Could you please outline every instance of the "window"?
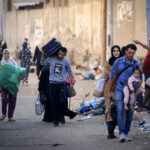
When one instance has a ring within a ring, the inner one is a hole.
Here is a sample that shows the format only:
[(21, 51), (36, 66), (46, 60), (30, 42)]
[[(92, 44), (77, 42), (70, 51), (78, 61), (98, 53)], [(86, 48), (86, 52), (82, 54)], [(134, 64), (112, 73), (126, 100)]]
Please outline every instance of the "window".
[(11, 0), (7, 0), (7, 11), (11, 11), (12, 5), (11, 4)]

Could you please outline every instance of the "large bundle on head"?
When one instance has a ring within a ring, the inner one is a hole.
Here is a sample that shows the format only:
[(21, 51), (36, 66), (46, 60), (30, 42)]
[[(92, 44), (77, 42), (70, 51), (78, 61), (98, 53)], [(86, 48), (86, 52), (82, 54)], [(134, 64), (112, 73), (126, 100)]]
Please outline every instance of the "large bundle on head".
[(57, 54), (59, 50), (62, 46), (60, 42), (54, 38), (47, 43), (47, 44), (42, 47), (42, 49), (48, 57), (51, 57)]
[(9, 64), (3, 64), (1, 69), (0, 72), (0, 85), (10, 93), (14, 96), (16, 96), (18, 89), (18, 88), (20, 84), (19, 78), (24, 74), (26, 69), (24, 68), (17, 67), (13, 65)]

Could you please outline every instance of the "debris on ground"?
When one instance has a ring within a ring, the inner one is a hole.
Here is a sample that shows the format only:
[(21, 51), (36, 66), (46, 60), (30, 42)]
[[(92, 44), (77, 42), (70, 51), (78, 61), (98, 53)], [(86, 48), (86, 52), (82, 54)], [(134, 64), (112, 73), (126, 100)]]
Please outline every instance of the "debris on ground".
[(81, 106), (78, 111), (79, 114), (82, 115), (86, 115), (91, 114), (96, 115), (100, 115), (104, 114), (105, 108), (105, 106), (104, 97), (102, 97), (98, 99), (94, 98), (91, 99), (91, 100), (87, 102), (83, 102), (81, 105)]

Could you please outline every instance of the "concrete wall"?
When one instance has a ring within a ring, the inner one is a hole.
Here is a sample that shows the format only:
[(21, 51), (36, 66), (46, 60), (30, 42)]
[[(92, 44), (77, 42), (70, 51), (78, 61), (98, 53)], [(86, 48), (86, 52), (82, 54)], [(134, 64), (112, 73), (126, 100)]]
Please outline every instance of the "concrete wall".
[[(4, 21), (4, 38), (7, 41), (8, 45), (13, 52), (16, 52), (20, 50), (24, 37), (28, 37), (31, 44), (32, 49), (33, 53), (36, 45), (41, 37), (48, 39), (55, 37), (62, 42), (62, 44), (68, 48), (69, 52), (68, 57), (78, 63), (83, 63), (83, 59), (89, 57), (91, 62), (92, 61), (97, 58), (100, 58), (102, 49), (102, 44), (103, 10), (103, 6), (104, 0), (50, 0), (50, 3), (44, 3), (44, 8), (17, 10), (13, 5), (12, 7), (12, 11), (7, 11), (7, 1), (4, 1), (4, 8), (5, 12)], [(112, 29), (109, 33), (113, 33), (112, 38), (111, 44), (117, 44), (121, 46), (121, 47), (127, 45), (128, 43), (132, 43), (132, 40), (136, 39), (142, 42), (146, 43), (146, 19), (145, 0), (113, 0), (112, 12), (113, 12), (112, 18), (110, 18), (108, 22), (113, 24)], [(147, 51), (138, 46), (138, 50), (136, 56), (137, 58), (144, 57)], [(107, 47), (107, 54), (110, 55), (109, 51), (110, 47)], [(12, 0), (12, 4), (16, 1)], [(111, 30), (111, 26), (109, 26), (110, 31)]]
[(0, 41), (2, 39), (3, 35), (3, 0), (0, 0)]
[[(7, 4), (5, 1), (5, 26), (4, 35), (7, 42), (12, 51), (16, 51), (20, 50), (22, 42), (25, 37), (29, 37), (30, 42), (32, 47), (32, 51), (34, 51), (34, 48), (39, 41), (40, 37), (49, 38), (55, 37), (62, 42), (62, 44), (68, 48), (69, 52), (69, 55), (72, 59), (74, 55), (77, 62), (83, 63), (83, 57), (89, 56), (91, 61), (96, 58), (99, 58), (101, 53), (102, 47), (102, 17), (103, 13), (102, 12), (103, 0), (67, 0), (69, 1), (63, 0), (55, 0), (55, 2), (50, 0), (50, 3), (44, 4), (44, 9), (30, 9), (20, 10), (16, 11), (16, 9), (13, 5), (12, 11), (8, 12), (6, 9)], [(14, 2), (14, 0), (11, 1)]]
[[(113, 44), (117, 44), (121, 46), (124, 46), (128, 44), (128, 43), (132, 43), (132, 40), (136, 39), (144, 43), (147, 43), (146, 38), (146, 9), (145, 0), (122, 0), (114, 0), (113, 9)], [(140, 58), (139, 59), (144, 57), (147, 51), (142, 48), (139, 46), (138, 45), (138, 50), (136, 54), (136, 58)]]

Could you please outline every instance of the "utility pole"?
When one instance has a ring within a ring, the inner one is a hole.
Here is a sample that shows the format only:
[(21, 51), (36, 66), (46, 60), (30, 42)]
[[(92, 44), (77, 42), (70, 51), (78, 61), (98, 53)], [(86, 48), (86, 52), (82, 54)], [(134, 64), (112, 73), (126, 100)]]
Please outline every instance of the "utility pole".
[(107, 61), (111, 56), (111, 51), (110, 51), (113, 44), (113, 0), (107, 0), (107, 54), (106, 52), (107, 56), (106, 59), (107, 57)]
[(103, 26), (102, 31), (103, 29), (102, 34), (102, 46), (101, 61), (101, 66), (104, 66), (104, 64), (106, 60), (106, 51), (107, 47), (106, 49), (107, 45), (106, 47), (107, 35), (107, 0), (103, 0)]
[(0, 40), (4, 39), (3, 38), (3, 0), (0, 0)]

